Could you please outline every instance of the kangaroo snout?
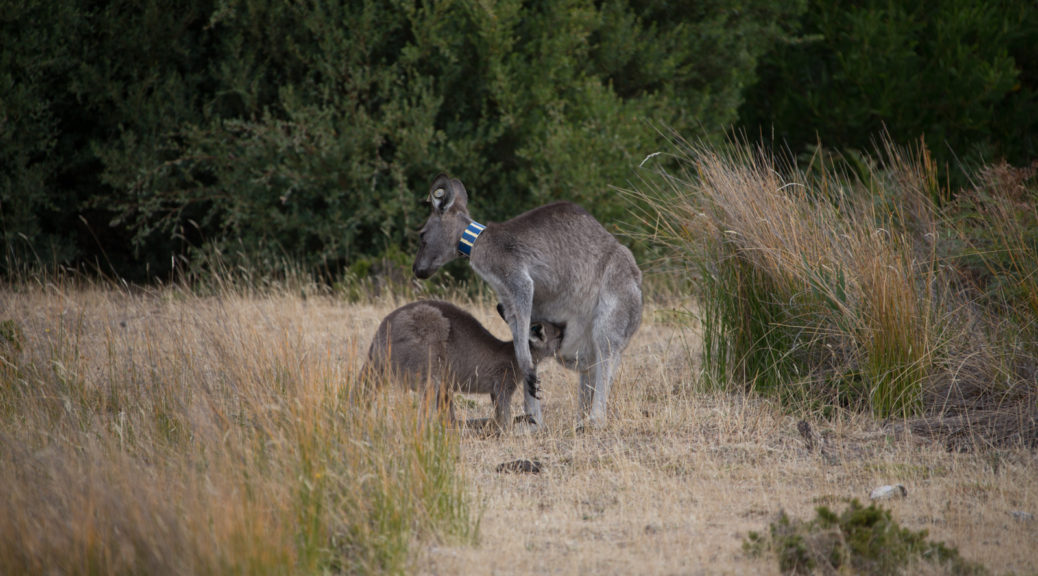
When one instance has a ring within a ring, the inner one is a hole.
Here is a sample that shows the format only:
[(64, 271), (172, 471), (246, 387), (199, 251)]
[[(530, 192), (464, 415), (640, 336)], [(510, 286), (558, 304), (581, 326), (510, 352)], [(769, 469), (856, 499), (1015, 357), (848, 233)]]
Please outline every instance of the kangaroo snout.
[(412, 271), (415, 277), (421, 280), (428, 279), (432, 275), (433, 271), (424, 267), (420, 267), (418, 263), (414, 263), (412, 267)]

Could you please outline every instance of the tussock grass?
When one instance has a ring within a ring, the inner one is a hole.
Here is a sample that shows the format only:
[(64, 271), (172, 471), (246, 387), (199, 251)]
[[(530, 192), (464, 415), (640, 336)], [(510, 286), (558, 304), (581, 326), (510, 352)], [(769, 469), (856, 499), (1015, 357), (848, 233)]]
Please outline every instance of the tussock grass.
[(735, 142), (718, 149), (675, 140), (673, 156), (634, 195), (651, 207), (645, 221), (654, 224), (654, 238), (669, 247), (672, 260), (697, 276), (704, 337), (704, 365), (711, 380), (720, 385), (736, 382), (783, 397), (809, 410), (838, 406), (864, 408), (882, 417), (919, 418), (913, 424), (946, 432), (962, 443), (1018, 441), (1038, 444), (1038, 379), (1033, 360), (1035, 353), (1038, 246), (1029, 225), (1035, 222), (1038, 188), (1029, 175), (990, 177), (949, 203), (925, 148), (906, 151), (884, 143), (875, 156), (832, 157), (819, 152), (805, 167), (762, 148)]
[(328, 302), (315, 314), (315, 298), (272, 294), (246, 297), (232, 290), (201, 297), (173, 288), (145, 294), (112, 289), (43, 282), (3, 290), (4, 331), (0, 341), (0, 553), (0, 573), (149, 574), (401, 573), (408, 570), (413, 542), (463, 542), (475, 537), (476, 522), (455, 464), (457, 436), (435, 422), (418, 416), (413, 399), (391, 387), (369, 389), (357, 379), (369, 335), (356, 327), (378, 321)]

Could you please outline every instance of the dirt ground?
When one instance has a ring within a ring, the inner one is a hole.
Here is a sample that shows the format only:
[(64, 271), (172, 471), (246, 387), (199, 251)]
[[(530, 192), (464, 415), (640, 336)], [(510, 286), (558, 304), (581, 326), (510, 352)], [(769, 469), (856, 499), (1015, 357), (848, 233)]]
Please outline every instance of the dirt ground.
[[(826, 505), (839, 513), (851, 497), (868, 504), (872, 488), (901, 483), (908, 490), (905, 498), (883, 502), (902, 527), (928, 530), (930, 538), (957, 547), (965, 559), (982, 564), (993, 573), (1029, 574), (1038, 572), (1038, 458), (1032, 451), (1012, 449), (954, 454), (932, 441), (900, 432), (867, 416), (845, 415), (833, 421), (807, 419), (811, 440), (797, 429), (800, 418), (767, 399), (702, 390), (697, 375), (699, 336), (680, 308), (647, 307), (644, 324), (627, 351), (610, 399), (610, 420), (605, 429), (578, 433), (577, 375), (551, 362), (540, 367), (546, 425), (538, 432), (519, 427), (502, 437), (484, 437), (470, 430), (463, 433), (461, 466), (481, 515), (477, 545), (425, 545), (416, 560), (417, 571), (427, 574), (778, 574), (775, 557), (753, 557), (742, 550), (749, 531), (765, 532), (780, 510), (800, 520), (813, 517), (816, 506)], [(488, 399), (469, 396), (458, 403), (458, 417), (475, 418), (491, 415)], [(507, 338), (507, 329), (489, 308), (471, 311), (498, 336)], [(498, 470), (500, 465), (521, 460), (538, 463), (540, 472)]]

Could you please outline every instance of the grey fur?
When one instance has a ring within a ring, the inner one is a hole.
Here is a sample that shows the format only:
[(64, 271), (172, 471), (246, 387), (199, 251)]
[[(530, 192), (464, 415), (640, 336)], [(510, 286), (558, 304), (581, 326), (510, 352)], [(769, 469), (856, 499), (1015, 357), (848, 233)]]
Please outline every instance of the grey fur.
[[(641, 273), (631, 252), (584, 209), (570, 202), (556, 202), (531, 210), (503, 223), (487, 223), (469, 255), (472, 268), (495, 290), (513, 335), (528, 333), (531, 322), (550, 322), (566, 329), (558, 358), (563, 365), (580, 373), (580, 410), (594, 426), (605, 424), (609, 390), (622, 353), (640, 325), (642, 309)], [(456, 247), (463, 231), (472, 220), (467, 207), (468, 195), (460, 180), (440, 174), (430, 188), (431, 215), (423, 227), (413, 271), (418, 278), (425, 279), (458, 255)], [(527, 384), (524, 391), (526, 413), (539, 425), (542, 421), (535, 366), (525, 346), (516, 346), (515, 353)]]
[[(434, 391), (438, 402), (447, 405), (452, 422), (454, 418), (451, 391), (490, 395), (495, 408), (495, 422), (500, 429), (506, 429), (511, 424), (511, 399), (522, 374), (516, 362), (513, 343), (496, 339), (469, 313), (447, 302), (427, 300), (408, 304), (395, 310), (383, 319), (369, 348), (367, 370), (374, 369), (379, 374), (393, 373), (417, 390), (431, 383), (439, 388), (425, 396), (430, 401)], [(535, 363), (555, 354), (562, 340), (561, 329), (551, 324), (535, 324), (528, 333), (527, 345), (523, 346)]]

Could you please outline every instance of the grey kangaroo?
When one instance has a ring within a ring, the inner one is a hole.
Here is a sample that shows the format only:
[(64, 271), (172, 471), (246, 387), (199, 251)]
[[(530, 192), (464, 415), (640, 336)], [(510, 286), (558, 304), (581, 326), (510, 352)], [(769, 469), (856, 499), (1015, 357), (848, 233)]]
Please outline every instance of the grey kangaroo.
[(502, 305), (502, 314), (511, 329), (515, 343), (515, 355), (525, 380), (524, 399), (526, 415), (537, 427), (543, 422), (538, 393), (536, 369), (529, 351), (518, 336), (528, 333), (531, 322), (549, 322), (565, 329), (558, 359), (565, 366), (580, 373), (579, 397), (581, 414), (592, 427), (604, 425), (611, 383), (623, 352), (642, 321), (641, 273), (631, 252), (580, 206), (567, 202), (558, 202), (535, 208), (505, 222), (480, 225), (469, 216), (467, 191), (460, 180), (441, 174), (434, 181), (428, 194), (432, 212), (420, 232), (420, 246), (412, 270), (419, 279), (428, 278), (443, 265), (459, 256), (468, 257), (471, 266), (495, 291)]
[[(489, 394), (494, 407), (497, 430), (507, 430), (511, 423), (511, 398), (522, 377), (516, 359), (513, 343), (499, 340), (491, 334), (469, 313), (447, 302), (428, 300), (408, 304), (393, 311), (382, 320), (369, 349), (367, 370), (372, 369), (383, 375), (391, 371), (417, 390), (430, 383), (436, 386), (437, 390), (427, 390), (427, 402), (435, 394), (437, 401), (447, 406), (452, 423), (454, 416), (451, 391)], [(561, 329), (549, 323), (532, 325), (522, 346), (535, 364), (557, 352), (562, 338)]]

